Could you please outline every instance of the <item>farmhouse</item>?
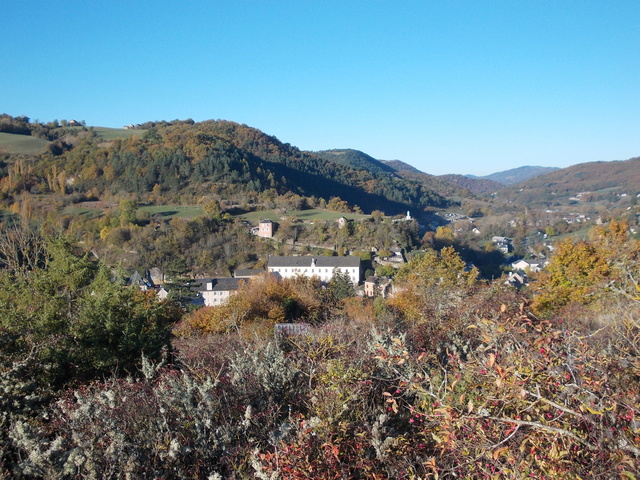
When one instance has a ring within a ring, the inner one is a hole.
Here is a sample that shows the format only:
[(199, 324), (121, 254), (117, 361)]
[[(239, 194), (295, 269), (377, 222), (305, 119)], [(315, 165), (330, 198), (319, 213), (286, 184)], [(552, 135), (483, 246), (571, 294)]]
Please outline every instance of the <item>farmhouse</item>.
[(511, 264), (513, 270), (525, 272), (539, 272), (542, 267), (541, 263), (537, 262), (529, 261), (522, 259)]
[(203, 288), (199, 290), (203, 298), (205, 306), (214, 306), (226, 303), (231, 295), (235, 293), (244, 280), (239, 278), (212, 278), (203, 284)]
[(505, 255), (509, 253), (513, 250), (512, 240), (509, 238), (501, 236), (492, 236), (492, 244), (496, 245), (497, 249)]
[(264, 219), (259, 222), (258, 227), (252, 228), (251, 233), (260, 237), (267, 238), (272, 238), (275, 230), (274, 222), (268, 219)]
[(318, 277), (321, 281), (326, 282), (330, 281), (336, 271), (348, 274), (353, 284), (357, 285), (360, 280), (361, 261), (359, 257), (354, 256), (342, 257), (336, 257), (320, 256), (316, 257), (308, 256), (269, 256), (267, 268), (270, 273), (274, 273), (279, 275), (283, 278), (291, 278), (299, 275), (309, 277)]
[(145, 291), (149, 290), (153, 287), (153, 283), (151, 283), (147, 277), (143, 278), (137, 270), (136, 270), (126, 282), (130, 286), (134, 286), (138, 287), (141, 291)]
[(390, 291), (391, 287), (391, 280), (387, 277), (382, 277), (370, 276), (365, 280), (364, 287), (364, 292), (365, 296), (369, 297), (373, 297), (379, 295), (385, 298), (387, 297)]

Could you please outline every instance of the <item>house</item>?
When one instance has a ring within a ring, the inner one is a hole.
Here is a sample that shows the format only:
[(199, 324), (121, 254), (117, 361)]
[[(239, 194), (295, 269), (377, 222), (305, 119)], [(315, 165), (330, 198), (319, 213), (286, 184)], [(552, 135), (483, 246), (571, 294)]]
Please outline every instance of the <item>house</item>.
[(405, 259), (403, 253), (403, 248), (395, 247), (390, 249), (391, 255), (384, 257), (376, 256), (375, 261), (381, 265), (392, 266), (395, 268), (400, 268), (401, 264), (405, 263)]
[(368, 297), (372, 297), (380, 295), (384, 298), (388, 297), (391, 287), (391, 280), (387, 277), (381, 277), (371, 276), (366, 279), (364, 283), (364, 295)]
[(389, 257), (385, 260), (400, 263), (404, 263), (404, 259), (403, 252), (402, 248), (396, 247), (395, 248), (391, 248), (392, 256)]
[(274, 231), (274, 223), (268, 219), (264, 219), (259, 222), (259, 225), (257, 231), (257, 236), (265, 238), (272, 238)]
[(496, 245), (497, 249), (504, 254), (510, 253), (513, 249), (512, 240), (509, 238), (501, 236), (492, 236), (492, 243)]
[(261, 269), (238, 269), (234, 271), (234, 278), (249, 278), (265, 273), (265, 270)]
[(212, 278), (205, 282), (202, 287), (198, 290), (201, 294), (203, 298), (205, 306), (215, 306), (223, 304), (227, 302), (231, 295), (233, 295), (244, 281), (243, 279), (237, 278), (231, 278), (225, 277), (223, 278)]
[(165, 277), (163, 271), (156, 267), (152, 267), (154, 268), (149, 269), (146, 274), (147, 278), (155, 285), (161, 285), (165, 283)]
[(329, 282), (336, 272), (340, 272), (348, 274), (353, 284), (356, 285), (360, 282), (361, 259), (355, 256), (337, 257), (320, 256), (316, 257), (308, 256), (269, 256), (267, 267), (268, 272), (280, 275), (283, 278), (292, 278), (298, 276), (317, 277), (324, 282)]
[(537, 262), (529, 261), (522, 259), (511, 264), (512, 269), (518, 271), (535, 273), (540, 271), (542, 267), (541, 263)]
[(142, 291), (146, 291), (152, 288), (153, 284), (147, 279), (143, 278), (137, 270), (136, 270), (127, 281), (127, 285), (132, 286), (136, 286)]
[(168, 298), (169, 292), (163, 287), (161, 287), (156, 290), (156, 294), (157, 294), (159, 300), (164, 300)]
[(521, 273), (509, 272), (508, 277), (503, 284), (512, 286), (516, 288), (519, 288), (528, 284), (527, 278), (525, 274)]

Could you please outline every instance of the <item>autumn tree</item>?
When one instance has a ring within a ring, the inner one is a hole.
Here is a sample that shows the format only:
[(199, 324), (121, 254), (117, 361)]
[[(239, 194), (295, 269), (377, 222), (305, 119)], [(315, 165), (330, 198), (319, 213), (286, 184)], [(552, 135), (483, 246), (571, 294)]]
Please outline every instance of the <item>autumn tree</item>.
[(465, 263), (453, 247), (445, 247), (440, 251), (429, 249), (414, 257), (400, 268), (396, 275), (395, 292), (390, 300), (389, 305), (399, 311), (403, 317), (414, 323), (420, 324), (430, 320), (435, 321), (447, 311), (456, 307), (478, 281), (478, 271), (474, 268), (468, 269)]
[(283, 322), (304, 321), (315, 323), (322, 321), (325, 309), (331, 306), (331, 300), (321, 288), (319, 281), (303, 277), (288, 279), (278, 279), (273, 276), (265, 274), (252, 278), (242, 285), (229, 299), (225, 304), (213, 307), (205, 307), (194, 312), (187, 317), (174, 330), (175, 334), (182, 337), (212, 333), (219, 334), (236, 331), (248, 335), (255, 333), (262, 335), (270, 335), (274, 324)]
[(611, 221), (608, 225), (596, 227), (591, 233), (591, 241), (575, 241), (569, 238), (557, 244), (556, 249), (550, 263), (540, 275), (536, 284), (533, 308), (540, 313), (549, 313), (572, 302), (588, 304), (602, 297), (607, 290), (615, 290), (628, 296), (636, 296), (640, 267), (638, 242), (629, 236), (627, 222)]

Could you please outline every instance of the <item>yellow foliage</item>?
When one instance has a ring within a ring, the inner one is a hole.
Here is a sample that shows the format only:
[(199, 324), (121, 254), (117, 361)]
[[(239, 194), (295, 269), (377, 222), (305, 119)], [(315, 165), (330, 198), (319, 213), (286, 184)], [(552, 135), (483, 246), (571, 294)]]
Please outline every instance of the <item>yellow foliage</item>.
[(640, 251), (638, 241), (629, 237), (627, 221), (611, 221), (608, 225), (596, 227), (591, 233), (591, 240), (588, 242), (569, 239), (559, 243), (549, 265), (538, 279), (533, 307), (537, 313), (546, 313), (573, 302), (587, 304), (600, 297), (606, 292), (613, 289), (633, 297), (636, 291), (640, 274)]
[[(248, 329), (252, 331), (270, 331), (274, 324), (295, 320), (301, 316), (310, 316), (323, 306), (315, 283), (307, 279), (278, 279), (269, 275), (255, 277), (241, 285), (235, 294), (231, 296), (226, 304), (213, 307), (204, 307), (188, 316), (175, 334), (182, 336), (187, 336), (193, 334), (215, 334), (222, 333), (235, 329)], [(266, 328), (259, 327), (255, 324), (261, 325)]]

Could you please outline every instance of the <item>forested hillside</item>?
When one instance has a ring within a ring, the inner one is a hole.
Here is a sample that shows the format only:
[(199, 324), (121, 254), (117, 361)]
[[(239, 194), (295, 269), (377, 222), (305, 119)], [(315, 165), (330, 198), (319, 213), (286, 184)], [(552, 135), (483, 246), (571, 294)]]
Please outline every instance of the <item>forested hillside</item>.
[(147, 199), (152, 193), (156, 202), (190, 201), (211, 193), (239, 198), (244, 194), (253, 195), (272, 189), (281, 194), (289, 192), (308, 197), (315, 196), (329, 201), (331, 197), (339, 197), (353, 205), (360, 205), (367, 210), (380, 209), (393, 213), (447, 203), (443, 197), (415, 182), (405, 180), (388, 172), (372, 171), (355, 166), (336, 163), (302, 151), (250, 127), (226, 121), (186, 122), (174, 121), (151, 126), (141, 138), (135, 136), (106, 142), (92, 131), (71, 131), (74, 135), (74, 142), (61, 141), (59, 146), (33, 158), (17, 160), (5, 155), (0, 165), (7, 175), (0, 187), (6, 196), (15, 196), (24, 191), (43, 193), (61, 191), (99, 198), (121, 193), (134, 194)]
[(616, 196), (623, 194), (634, 195), (640, 192), (640, 158), (633, 158), (625, 161), (599, 162), (583, 163), (542, 175), (505, 189), (501, 190), (500, 197), (524, 205), (554, 205), (570, 203), (570, 198), (577, 198), (577, 194), (585, 194), (581, 201), (590, 201), (600, 199), (615, 200)]
[(550, 172), (552, 172), (559, 169), (552, 167), (528, 166), (524, 166), (498, 172), (481, 177), (469, 176), (472, 178), (478, 178), (493, 181), (505, 185), (514, 185)]
[(495, 181), (479, 177), (470, 177), (462, 175), (449, 174), (440, 176), (438, 177), (476, 194), (490, 194), (502, 189), (504, 185)]

